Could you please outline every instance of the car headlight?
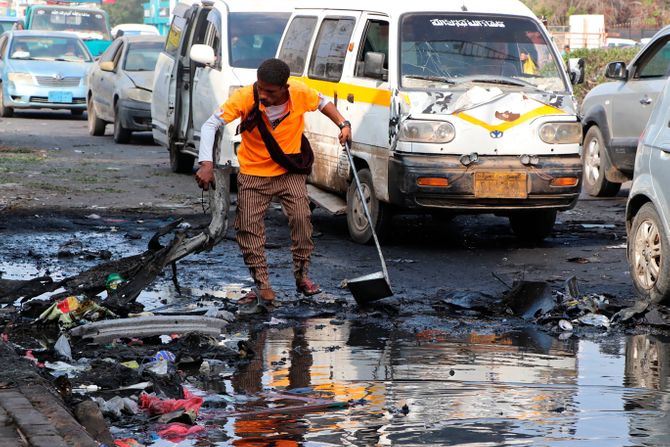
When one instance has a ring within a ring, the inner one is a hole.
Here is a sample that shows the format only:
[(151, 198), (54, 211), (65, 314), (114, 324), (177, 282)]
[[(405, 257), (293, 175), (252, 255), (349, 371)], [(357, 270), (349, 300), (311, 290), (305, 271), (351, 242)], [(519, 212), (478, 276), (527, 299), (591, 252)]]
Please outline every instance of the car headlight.
[(8, 80), (11, 82), (23, 84), (35, 84), (34, 78), (32, 74), (28, 73), (16, 72), (9, 72), (8, 75)]
[(152, 93), (147, 90), (136, 88), (128, 90), (127, 95), (129, 99), (140, 102), (150, 103), (152, 98)]
[(447, 143), (453, 140), (455, 136), (455, 128), (451, 123), (442, 121), (433, 121), (405, 120), (400, 127), (399, 136), (400, 141), (411, 142), (436, 143)]
[(582, 133), (582, 127), (580, 123), (574, 122), (566, 122), (564, 123), (548, 123), (544, 124), (540, 127), (539, 134), (541, 140), (548, 144), (577, 144), (581, 143)]

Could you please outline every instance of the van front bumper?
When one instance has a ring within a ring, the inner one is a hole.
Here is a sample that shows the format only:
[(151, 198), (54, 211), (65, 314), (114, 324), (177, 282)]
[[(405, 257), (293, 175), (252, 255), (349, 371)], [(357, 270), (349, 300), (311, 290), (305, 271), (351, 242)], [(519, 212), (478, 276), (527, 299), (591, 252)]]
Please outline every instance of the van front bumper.
[[(460, 156), (402, 154), (396, 153), (389, 163), (389, 203), (408, 208), (437, 208), (468, 211), (491, 212), (525, 209), (547, 209), (566, 210), (575, 206), (581, 190), (582, 164), (580, 155), (552, 156), (539, 156), (539, 163), (533, 166), (524, 166), (518, 156), (480, 156), (479, 161), (466, 167), (459, 161)], [(504, 192), (498, 197), (483, 196), (475, 194), (475, 176), (476, 172), (489, 173), (525, 173), (526, 181), (526, 196), (522, 198), (506, 197)], [(421, 186), (416, 182), (420, 178), (447, 178), (448, 186)], [(575, 186), (551, 186), (551, 180), (564, 177), (578, 179)]]

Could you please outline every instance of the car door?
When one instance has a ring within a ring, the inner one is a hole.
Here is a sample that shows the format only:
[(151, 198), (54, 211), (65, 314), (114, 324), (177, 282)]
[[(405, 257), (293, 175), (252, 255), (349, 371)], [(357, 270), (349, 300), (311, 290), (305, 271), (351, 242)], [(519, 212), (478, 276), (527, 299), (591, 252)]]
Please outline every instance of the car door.
[(102, 108), (98, 109), (100, 117), (107, 121), (113, 122), (115, 119), (114, 100), (116, 89), (116, 79), (122, 66), (122, 61), (128, 44), (126, 40), (122, 40), (113, 55), (112, 60), (114, 67), (113, 71), (101, 71), (101, 77), (99, 87)]
[(88, 77), (89, 89), (91, 93), (91, 97), (98, 117), (106, 121), (113, 121), (113, 113), (109, 85), (111, 81), (110, 72), (106, 72), (100, 69), (100, 64), (104, 62), (113, 62), (119, 51), (122, 46), (122, 41), (119, 39), (114, 42), (101, 56), (99, 60), (94, 65)]
[(0, 37), (0, 74), (4, 75), (5, 69), (5, 55), (9, 39), (7, 35)]
[(636, 173), (649, 171), (653, 179), (654, 195), (658, 200), (657, 206), (661, 206), (665, 211), (659, 209), (662, 218), (668, 218), (668, 205), (670, 198), (670, 85), (666, 83), (665, 88), (653, 113), (645, 130), (644, 141), (651, 144), (640, 144), (642, 151), (649, 151), (649, 154), (638, 154), (636, 162), (641, 163), (648, 162), (649, 166), (636, 166)]
[[(618, 154), (631, 153), (635, 151), (640, 135), (646, 124), (667, 78), (670, 67), (670, 35), (661, 38), (635, 60), (629, 70), (629, 80), (620, 84), (618, 91), (610, 97), (612, 110), (610, 128), (612, 137), (610, 144), (614, 158)], [(629, 169), (632, 173), (633, 165), (629, 166), (620, 166), (620, 168)]]
[(153, 84), (152, 88), (153, 96), (151, 107), (152, 123), (152, 131), (154, 140), (164, 145), (169, 146), (168, 130), (174, 119), (175, 95), (179, 50), (185, 37), (185, 33), (187, 22), (186, 17), (190, 9), (188, 5), (180, 4), (174, 10), (171, 25), (166, 40), (165, 48), (159, 56), (156, 64)]

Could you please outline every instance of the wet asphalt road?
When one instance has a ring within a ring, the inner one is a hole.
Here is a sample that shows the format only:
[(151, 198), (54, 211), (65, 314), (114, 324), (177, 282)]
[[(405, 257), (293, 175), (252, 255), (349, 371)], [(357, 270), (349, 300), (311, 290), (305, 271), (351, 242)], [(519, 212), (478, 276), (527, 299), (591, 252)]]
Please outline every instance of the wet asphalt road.
[[(617, 197), (600, 201), (583, 197), (574, 210), (560, 213), (554, 233), (539, 247), (524, 247), (513, 236), (505, 218), (490, 215), (460, 216), (446, 223), (427, 216), (401, 216), (394, 218), (392, 235), (383, 247), (395, 293), (413, 299), (444, 289), (474, 290), (500, 295), (515, 280), (542, 280), (558, 287), (569, 277), (576, 276), (583, 292), (605, 293), (624, 301), (635, 299), (625, 257), (625, 234), (624, 213), (627, 187)], [(21, 221), (23, 214), (95, 214), (123, 219), (128, 211), (149, 215), (156, 213), (170, 217), (202, 215), (201, 194), (191, 176), (175, 174), (170, 171), (167, 150), (153, 143), (150, 133), (136, 133), (128, 146), (113, 143), (110, 124), (104, 137), (88, 136), (85, 119), (74, 119), (66, 112), (18, 112), (16, 117), (2, 119), (0, 139), (0, 207), (4, 223)], [(316, 247), (311, 275), (328, 291), (347, 295), (338, 288), (343, 279), (379, 271), (379, 265), (374, 247), (356, 245), (348, 239), (345, 218), (332, 216), (317, 208), (313, 216)], [(274, 287), (292, 293), (293, 286), (290, 274), (290, 242), (285, 218), (276, 205), (268, 214), (268, 256), (274, 277)], [(228, 239), (215, 251), (227, 259), (225, 271), (212, 272), (210, 278), (217, 285), (243, 280), (247, 276), (235, 243)]]

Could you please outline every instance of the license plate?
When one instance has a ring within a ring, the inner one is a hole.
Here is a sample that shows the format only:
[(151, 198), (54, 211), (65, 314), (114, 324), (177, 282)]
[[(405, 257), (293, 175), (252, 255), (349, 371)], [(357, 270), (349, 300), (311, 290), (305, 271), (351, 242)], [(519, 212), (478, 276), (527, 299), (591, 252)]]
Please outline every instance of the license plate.
[(63, 92), (53, 91), (48, 93), (48, 102), (55, 103), (72, 103), (73, 98), (71, 92)]
[(476, 172), (474, 175), (474, 187), (475, 197), (480, 198), (527, 198), (528, 194), (527, 189), (527, 174), (524, 172)]

